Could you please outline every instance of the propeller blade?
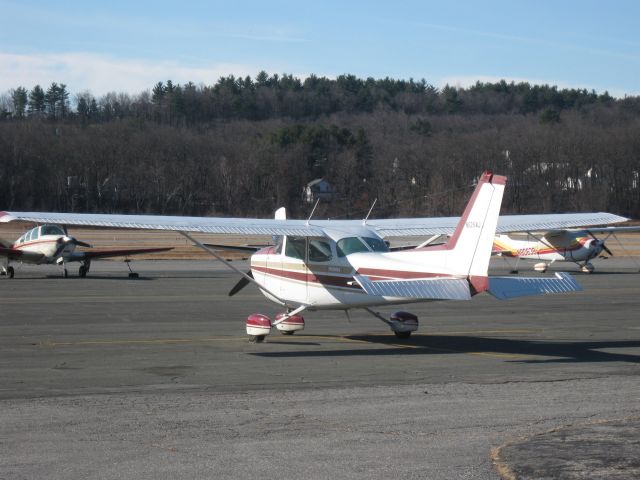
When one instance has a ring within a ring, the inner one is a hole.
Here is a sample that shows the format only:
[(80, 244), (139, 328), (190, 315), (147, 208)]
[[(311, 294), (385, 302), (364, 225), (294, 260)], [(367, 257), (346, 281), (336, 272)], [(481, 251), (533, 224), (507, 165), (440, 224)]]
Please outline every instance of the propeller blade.
[(72, 237), (70, 238), (72, 238), (71, 242), (75, 244), (76, 246), (80, 246), (88, 248), (92, 248), (92, 245), (91, 245), (87, 243), (76, 239)]
[(614, 256), (610, 249), (604, 244), (604, 242), (603, 241), (602, 246), (603, 250), (609, 254), (610, 256)]
[[(246, 277), (242, 277), (229, 292), (227, 296), (233, 296), (249, 284), (250, 282)], [(248, 270), (247, 275), (252, 278), (253, 278), (252, 272)]]

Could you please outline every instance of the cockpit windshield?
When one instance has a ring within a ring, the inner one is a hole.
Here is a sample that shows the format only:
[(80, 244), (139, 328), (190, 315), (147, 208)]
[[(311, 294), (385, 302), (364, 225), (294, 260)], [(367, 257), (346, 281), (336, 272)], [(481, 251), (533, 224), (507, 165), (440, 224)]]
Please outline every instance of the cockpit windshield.
[(46, 225), (41, 227), (41, 235), (64, 235), (64, 232), (61, 227), (54, 225)]
[(356, 237), (348, 237), (338, 240), (336, 247), (338, 256), (341, 257), (354, 253), (363, 252), (368, 252), (369, 250), (366, 245), (360, 238)]

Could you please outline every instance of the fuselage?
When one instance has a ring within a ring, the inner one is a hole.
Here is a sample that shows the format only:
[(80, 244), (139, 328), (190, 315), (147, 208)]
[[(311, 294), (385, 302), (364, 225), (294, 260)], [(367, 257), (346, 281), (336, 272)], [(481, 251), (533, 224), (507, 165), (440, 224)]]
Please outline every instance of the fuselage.
[(506, 235), (496, 235), (493, 252), (507, 257), (518, 257), (527, 259), (547, 261), (560, 261), (585, 262), (598, 256), (603, 251), (603, 242), (592, 237), (585, 231), (565, 231), (554, 234), (548, 234), (538, 239), (522, 238)]
[(446, 262), (447, 255), (438, 255), (438, 248), (390, 252), (386, 244), (373, 232), (364, 229), (356, 235), (341, 236), (333, 232), (331, 237), (283, 237), (277, 245), (260, 250), (251, 257), (251, 268), (254, 279), (267, 290), (273, 292), (279, 299), (263, 291), (267, 297), (278, 303), (285, 303), (290, 306), (306, 305), (311, 309), (341, 309), (388, 304), (396, 304), (432, 300), (401, 297), (376, 296), (367, 294), (354, 279), (354, 275), (363, 275), (372, 280), (400, 280), (432, 278), (462, 278)]
[(30, 230), (23, 235), (13, 244), (13, 248), (23, 252), (20, 260), (25, 263), (42, 264), (56, 263), (60, 259), (71, 255), (74, 251), (76, 246), (74, 243), (64, 242), (65, 234), (61, 228), (55, 225), (43, 225)]

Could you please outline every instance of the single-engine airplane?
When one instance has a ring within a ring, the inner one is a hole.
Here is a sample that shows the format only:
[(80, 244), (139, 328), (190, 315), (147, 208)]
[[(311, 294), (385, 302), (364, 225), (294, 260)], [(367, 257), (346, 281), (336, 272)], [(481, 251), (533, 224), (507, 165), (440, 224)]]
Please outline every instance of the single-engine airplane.
[[(0, 240), (0, 257), (4, 257), (5, 261), (0, 270), (0, 274), (13, 279), (15, 271), (9, 262), (14, 261), (39, 265), (44, 264), (56, 264), (62, 266), (64, 278), (68, 276), (67, 263), (74, 262), (81, 262), (79, 269), (79, 277), (85, 277), (89, 271), (92, 260), (100, 258), (127, 256), (172, 250), (172, 247), (160, 248), (103, 249), (99, 250), (75, 251), (76, 246), (91, 248), (89, 244), (68, 235), (65, 229), (57, 225), (46, 224), (31, 229), (14, 242), (10, 243)], [(138, 277), (130, 269), (129, 277)]]
[[(567, 273), (557, 273), (552, 277), (488, 277), (488, 269), (495, 233), (557, 229), (617, 223), (628, 219), (607, 213), (589, 213), (542, 215), (515, 215), (498, 217), (507, 177), (486, 172), (481, 175), (462, 217), (397, 219), (327, 220), (258, 219), (26, 212), (0, 212), (0, 223), (15, 220), (60, 224), (176, 231), (206, 251), (243, 277), (229, 293), (234, 294), (247, 284), (254, 283), (266, 297), (287, 309), (272, 320), (263, 314), (249, 315), (246, 324), (247, 333), (256, 341), (262, 341), (275, 325), (282, 333), (292, 333), (305, 327), (301, 312), (327, 309), (340, 310), (363, 309), (386, 323), (398, 337), (405, 338), (418, 328), (418, 317), (406, 312), (397, 312), (387, 319), (371, 307), (441, 300), (467, 300), (485, 291), (499, 299), (577, 291), (582, 287)], [(279, 240), (276, 245), (259, 250), (251, 256), (249, 272), (244, 272), (194, 237), (193, 233), (277, 236)], [(448, 243), (390, 252), (384, 238), (449, 235)]]
[[(512, 271), (517, 272), (517, 262), (522, 259), (539, 261), (534, 266), (534, 270), (545, 273), (549, 265), (557, 261), (564, 261), (576, 263), (584, 273), (594, 273), (595, 267), (590, 261), (606, 252), (610, 257), (614, 255), (605, 243), (611, 236), (621, 232), (631, 232), (640, 231), (640, 227), (632, 226), (629, 227), (613, 227), (578, 229), (562, 229), (543, 232), (533, 232), (510, 234), (497, 234), (494, 240), (493, 254), (507, 258), (516, 258), (516, 264)], [(595, 234), (606, 234), (605, 238), (597, 238)]]

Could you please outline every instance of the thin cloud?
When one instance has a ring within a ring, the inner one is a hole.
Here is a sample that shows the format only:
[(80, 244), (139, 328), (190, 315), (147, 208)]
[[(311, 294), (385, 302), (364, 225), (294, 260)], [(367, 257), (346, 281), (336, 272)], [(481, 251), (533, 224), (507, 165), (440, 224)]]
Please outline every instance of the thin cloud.
[(222, 76), (232, 75), (239, 76), (255, 76), (263, 67), (240, 64), (221, 63), (201, 66), (191, 66), (172, 61), (156, 61), (129, 59), (122, 59), (86, 53), (43, 54), (27, 55), (0, 53), (0, 71), (4, 72), (0, 79), (0, 92), (21, 86), (29, 89), (38, 84), (46, 88), (51, 82), (65, 83), (71, 91), (89, 90), (97, 95), (114, 91), (118, 92), (137, 93), (151, 88), (155, 83), (169, 79), (177, 83), (193, 82), (197, 84), (213, 84)]
[(562, 48), (566, 50), (577, 51), (592, 55), (634, 61), (640, 61), (640, 56), (611, 50), (587, 47), (579, 45), (551, 40), (546, 40), (539, 38), (521, 36), (498, 33), (438, 24), (424, 23), (414, 23), (419, 27), (470, 35), (478, 36), (496, 39), (542, 46), (554, 48)]

